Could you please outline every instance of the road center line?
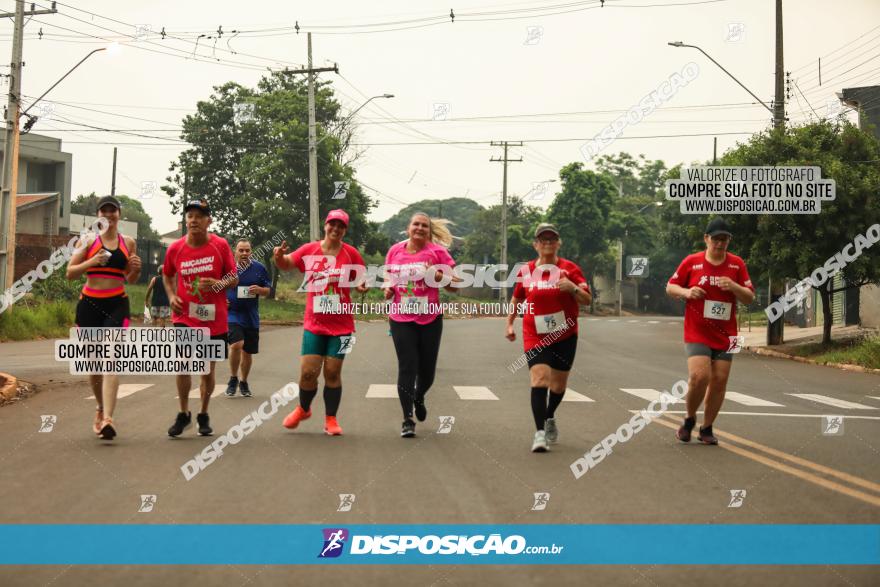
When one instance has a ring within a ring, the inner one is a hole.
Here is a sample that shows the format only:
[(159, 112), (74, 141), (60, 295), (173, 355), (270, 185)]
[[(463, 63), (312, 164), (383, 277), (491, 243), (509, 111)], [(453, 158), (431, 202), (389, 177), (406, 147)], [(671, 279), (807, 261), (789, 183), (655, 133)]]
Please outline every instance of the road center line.
[[(846, 495), (875, 506), (880, 507), (880, 497), (875, 496), (801, 470), (729, 443), (719, 443), (717, 446), (739, 455), (786, 473), (829, 490)], [(872, 483), (811, 462), (809, 466), (824, 469), (841, 478), (850, 477), (872, 486), (877, 486)], [(678, 430), (678, 425), (662, 417), (654, 420), (660, 424), (674, 430)], [(734, 435), (714, 430), (715, 434), (722, 437), (728, 437), (732, 440), (741, 438)], [(792, 455), (785, 456), (798, 461), (809, 462)], [(767, 447), (763, 447), (777, 453), (786, 454)], [(742, 439), (748, 444), (758, 444)]]

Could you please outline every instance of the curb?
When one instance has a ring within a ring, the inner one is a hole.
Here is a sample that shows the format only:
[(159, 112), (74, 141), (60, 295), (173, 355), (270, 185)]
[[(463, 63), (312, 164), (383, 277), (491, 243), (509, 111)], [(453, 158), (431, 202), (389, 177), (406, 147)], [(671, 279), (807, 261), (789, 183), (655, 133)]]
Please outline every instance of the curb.
[(0, 398), (7, 400), (14, 398), (17, 392), (17, 386), (18, 382), (16, 377), (6, 373), (0, 372), (0, 378), (5, 378), (5, 384), (0, 389)]
[(880, 369), (867, 368), (859, 365), (835, 363), (821, 363), (814, 360), (803, 357), (791, 355), (768, 349), (764, 347), (748, 347), (747, 345), (746, 349), (756, 354), (778, 358), (791, 360), (803, 363), (829, 367), (855, 372), (875, 374), (880, 374)]

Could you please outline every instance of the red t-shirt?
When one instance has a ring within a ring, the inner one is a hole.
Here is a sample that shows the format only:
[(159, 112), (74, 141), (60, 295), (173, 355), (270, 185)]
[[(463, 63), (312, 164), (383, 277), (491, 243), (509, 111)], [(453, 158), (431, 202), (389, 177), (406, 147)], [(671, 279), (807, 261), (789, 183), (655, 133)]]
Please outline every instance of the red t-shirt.
[(524, 351), (528, 351), (538, 346), (546, 346), (578, 334), (577, 318), (579, 313), (579, 305), (572, 295), (559, 290), (557, 283), (560, 277), (566, 277), (578, 287), (589, 293), (589, 287), (583, 274), (576, 264), (560, 257), (556, 265), (558, 271), (536, 269), (537, 259), (520, 268), (518, 283), (514, 287), (513, 296), (518, 299), (524, 299), (527, 306), (523, 318), (523, 329)]
[(187, 244), (185, 236), (174, 242), (167, 250), (163, 266), (163, 275), (177, 275), (177, 284), (176, 295), (180, 297), (183, 303), (183, 313), (173, 312), (172, 322), (185, 324), (192, 327), (208, 327), (212, 336), (228, 332), (226, 292), (222, 290), (215, 292), (210, 288), (197, 292), (196, 280), (202, 277), (208, 277), (220, 280), (227, 275), (236, 276), (236, 266), (231, 248), (226, 240), (210, 232), (208, 242), (200, 247), (193, 247)]
[(706, 292), (705, 299), (687, 299), (685, 309), (684, 342), (704, 344), (715, 350), (726, 350), (730, 348), (730, 337), (737, 336), (736, 307), (736, 298), (732, 292), (722, 290), (718, 285), (718, 279), (726, 276), (738, 284), (754, 291), (745, 263), (740, 257), (728, 252), (723, 262), (715, 266), (707, 260), (705, 251), (687, 256), (667, 283), (687, 288), (698, 286)]
[[(356, 248), (346, 243), (342, 243), (342, 248), (337, 256), (328, 256), (323, 253), (320, 240), (302, 245), (288, 256), (295, 267), (305, 273), (309, 281), (302, 286), (307, 292), (304, 328), (314, 334), (334, 336), (348, 335), (355, 331), (354, 319), (351, 309), (351, 288), (339, 285), (340, 278), (346, 271), (345, 282), (352, 283), (356, 276), (356, 265), (365, 269), (363, 259)], [(328, 304), (321, 306), (321, 296)], [(316, 298), (319, 311), (315, 312)]]

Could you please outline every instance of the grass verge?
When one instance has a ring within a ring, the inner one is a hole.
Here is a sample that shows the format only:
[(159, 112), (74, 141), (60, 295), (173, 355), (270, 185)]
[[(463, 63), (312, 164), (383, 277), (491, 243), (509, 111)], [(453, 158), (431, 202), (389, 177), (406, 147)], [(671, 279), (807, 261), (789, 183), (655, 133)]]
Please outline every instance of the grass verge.
[(852, 364), (875, 369), (880, 369), (880, 336), (873, 336), (837, 341), (833, 341), (826, 346), (819, 343), (811, 343), (793, 346), (787, 351), (792, 354), (811, 359), (823, 364), (832, 363)]

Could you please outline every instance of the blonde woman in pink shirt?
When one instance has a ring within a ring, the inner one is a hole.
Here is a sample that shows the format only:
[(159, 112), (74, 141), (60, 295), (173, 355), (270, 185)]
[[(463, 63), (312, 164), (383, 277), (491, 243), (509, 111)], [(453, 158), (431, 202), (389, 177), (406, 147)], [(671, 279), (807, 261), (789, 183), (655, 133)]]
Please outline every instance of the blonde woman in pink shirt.
[(452, 244), (452, 236), (447, 226), (449, 221), (441, 219), (432, 219), (426, 214), (418, 212), (412, 216), (407, 229), (408, 239), (392, 246), (386, 256), (386, 272), (385, 299), (392, 301), (389, 313), (391, 332), (398, 360), (398, 393), (404, 417), (401, 433), (402, 437), (415, 437), (414, 413), (419, 422), (426, 419), (425, 395), (433, 383), (442, 332), (442, 313), (439, 308), (439, 289), (445, 281), (447, 291), (456, 291), (452, 283), (461, 280), (451, 276), (455, 263), (447, 249)]

